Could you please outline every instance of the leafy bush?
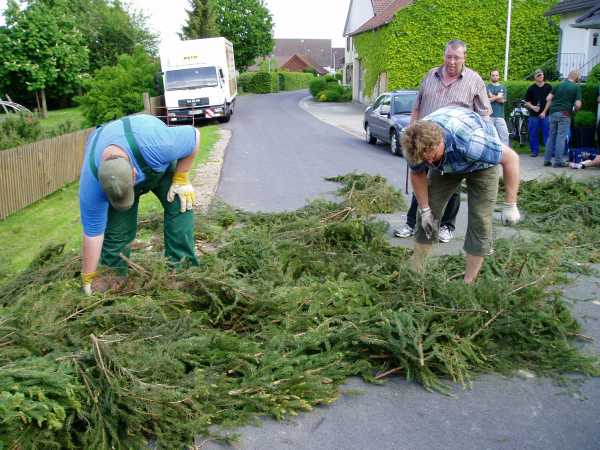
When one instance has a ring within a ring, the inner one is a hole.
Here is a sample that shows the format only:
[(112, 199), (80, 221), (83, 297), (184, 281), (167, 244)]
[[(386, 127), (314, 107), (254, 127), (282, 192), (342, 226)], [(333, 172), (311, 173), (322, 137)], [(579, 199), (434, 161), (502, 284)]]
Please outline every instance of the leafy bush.
[(596, 118), (594, 113), (590, 111), (580, 110), (575, 115), (573, 122), (574, 127), (595, 127), (596, 123)]
[(587, 82), (596, 83), (600, 83), (600, 64), (596, 64), (592, 69), (588, 75), (587, 80)]
[(326, 89), (321, 92), (315, 97), (317, 101), (324, 102), (346, 102), (352, 100), (352, 89), (349, 87), (343, 87), (339, 85), (334, 85), (330, 83), (327, 85)]
[(272, 78), (271, 73), (267, 72), (258, 72), (254, 74), (254, 75), (249, 85), (251, 92), (263, 94), (272, 92)]
[(284, 71), (277, 71), (273, 72), (248, 72), (241, 74), (238, 78), (238, 87), (244, 92), (261, 93), (265, 93), (303, 89), (307, 88), (310, 81), (314, 79), (313, 75), (309, 73), (305, 73)]
[(92, 80), (87, 80), (84, 84), (88, 94), (76, 98), (77, 102), (82, 105), (85, 118), (89, 125), (97, 125), (123, 116), (141, 111), (143, 107), (143, 93), (148, 91), (152, 95), (156, 95), (154, 76), (159, 69), (158, 64), (139, 46), (132, 55), (121, 55), (116, 66), (107, 66), (100, 69)]
[(66, 120), (47, 130), (43, 129), (40, 120), (31, 115), (11, 114), (0, 120), (0, 150), (11, 149), (23, 145), (45, 139), (73, 132), (79, 129), (71, 120)]
[(39, 121), (32, 116), (22, 115), (12, 115), (11, 115), (0, 121), (0, 149), (10, 149), (31, 142), (33, 142), (40, 139), (42, 135), (42, 129)]
[(323, 77), (318, 77), (313, 80), (309, 82), (309, 91), (312, 96), (316, 98), (318, 94), (326, 89), (326, 87), (327, 83)]
[(238, 78), (237, 77), (238, 88), (240, 91), (245, 93), (252, 92), (250, 88), (250, 85), (253, 79), (254, 75), (254, 73), (250, 72), (245, 72), (241, 74), (240, 74)]

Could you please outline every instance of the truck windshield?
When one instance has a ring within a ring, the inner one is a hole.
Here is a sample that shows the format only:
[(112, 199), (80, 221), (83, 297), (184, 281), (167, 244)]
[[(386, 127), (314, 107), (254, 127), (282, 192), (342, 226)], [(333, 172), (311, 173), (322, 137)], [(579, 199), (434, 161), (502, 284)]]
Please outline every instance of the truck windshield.
[(185, 89), (218, 86), (216, 67), (202, 67), (200, 68), (193, 68), (169, 71), (166, 72), (166, 84), (165, 89), (170, 90)]

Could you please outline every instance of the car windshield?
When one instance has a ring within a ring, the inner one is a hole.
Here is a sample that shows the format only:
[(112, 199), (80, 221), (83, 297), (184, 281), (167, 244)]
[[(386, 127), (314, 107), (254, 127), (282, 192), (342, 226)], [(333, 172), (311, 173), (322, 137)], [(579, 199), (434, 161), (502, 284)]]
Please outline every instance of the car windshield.
[(217, 86), (218, 84), (216, 68), (214, 66), (210, 67), (194, 68), (169, 71), (166, 72), (166, 84), (165, 89), (170, 90), (187, 89), (196, 88)]
[(411, 93), (409, 94), (405, 94), (395, 95), (393, 98), (393, 106), (392, 110), (394, 114), (411, 113), (413, 105), (417, 95), (416, 93)]

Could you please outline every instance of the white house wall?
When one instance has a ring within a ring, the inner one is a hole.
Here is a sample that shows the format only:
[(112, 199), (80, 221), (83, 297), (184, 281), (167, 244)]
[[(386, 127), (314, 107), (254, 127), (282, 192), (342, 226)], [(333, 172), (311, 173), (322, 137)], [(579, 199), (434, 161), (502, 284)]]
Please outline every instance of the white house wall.
[[(598, 37), (596, 46), (593, 45), (594, 34), (598, 34), (600, 30), (590, 29), (575, 28), (571, 26), (584, 11), (577, 11), (573, 13), (561, 15), (560, 26), (562, 32), (560, 53), (561, 55), (559, 69), (561, 76), (566, 77), (570, 70), (575, 70), (579, 69), (590, 60), (600, 54), (600, 36)], [(582, 75), (587, 75), (587, 73), (582, 73)]]
[[(374, 16), (374, 12), (371, 0), (351, 0), (348, 13), (346, 25), (344, 32), (345, 35), (356, 30)], [(344, 70), (344, 75), (343, 82), (347, 84), (353, 83), (353, 91), (356, 91), (357, 87), (358, 77), (357, 78), (359, 64), (358, 61), (358, 55), (354, 47), (353, 37), (346, 35), (345, 52), (345, 57), (346, 65), (352, 64), (352, 80), (348, 80), (346, 74), (346, 70)], [(359, 98), (353, 94), (353, 98)]]

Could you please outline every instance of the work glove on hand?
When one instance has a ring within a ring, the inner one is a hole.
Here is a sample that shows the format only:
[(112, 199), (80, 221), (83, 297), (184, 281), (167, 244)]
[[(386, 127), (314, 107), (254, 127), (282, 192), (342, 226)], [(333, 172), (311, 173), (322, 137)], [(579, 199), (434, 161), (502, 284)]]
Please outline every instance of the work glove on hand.
[(195, 191), (189, 180), (188, 172), (176, 172), (173, 177), (171, 185), (167, 195), (167, 201), (173, 202), (176, 194), (179, 197), (181, 206), (179, 211), (184, 212), (193, 208), (195, 197)]
[(436, 221), (432, 212), (430, 208), (428, 207), (420, 210), (420, 215), (421, 225), (426, 235), (427, 239), (432, 239), (437, 230)]
[(514, 225), (520, 221), (521, 216), (516, 203), (504, 203), (502, 209), (501, 216), (501, 220), (504, 225)]
[(96, 272), (91, 272), (87, 273), (83, 273), (81, 274), (82, 278), (82, 286), (83, 290), (86, 295), (92, 295), (92, 283), (94, 279), (96, 276)]

